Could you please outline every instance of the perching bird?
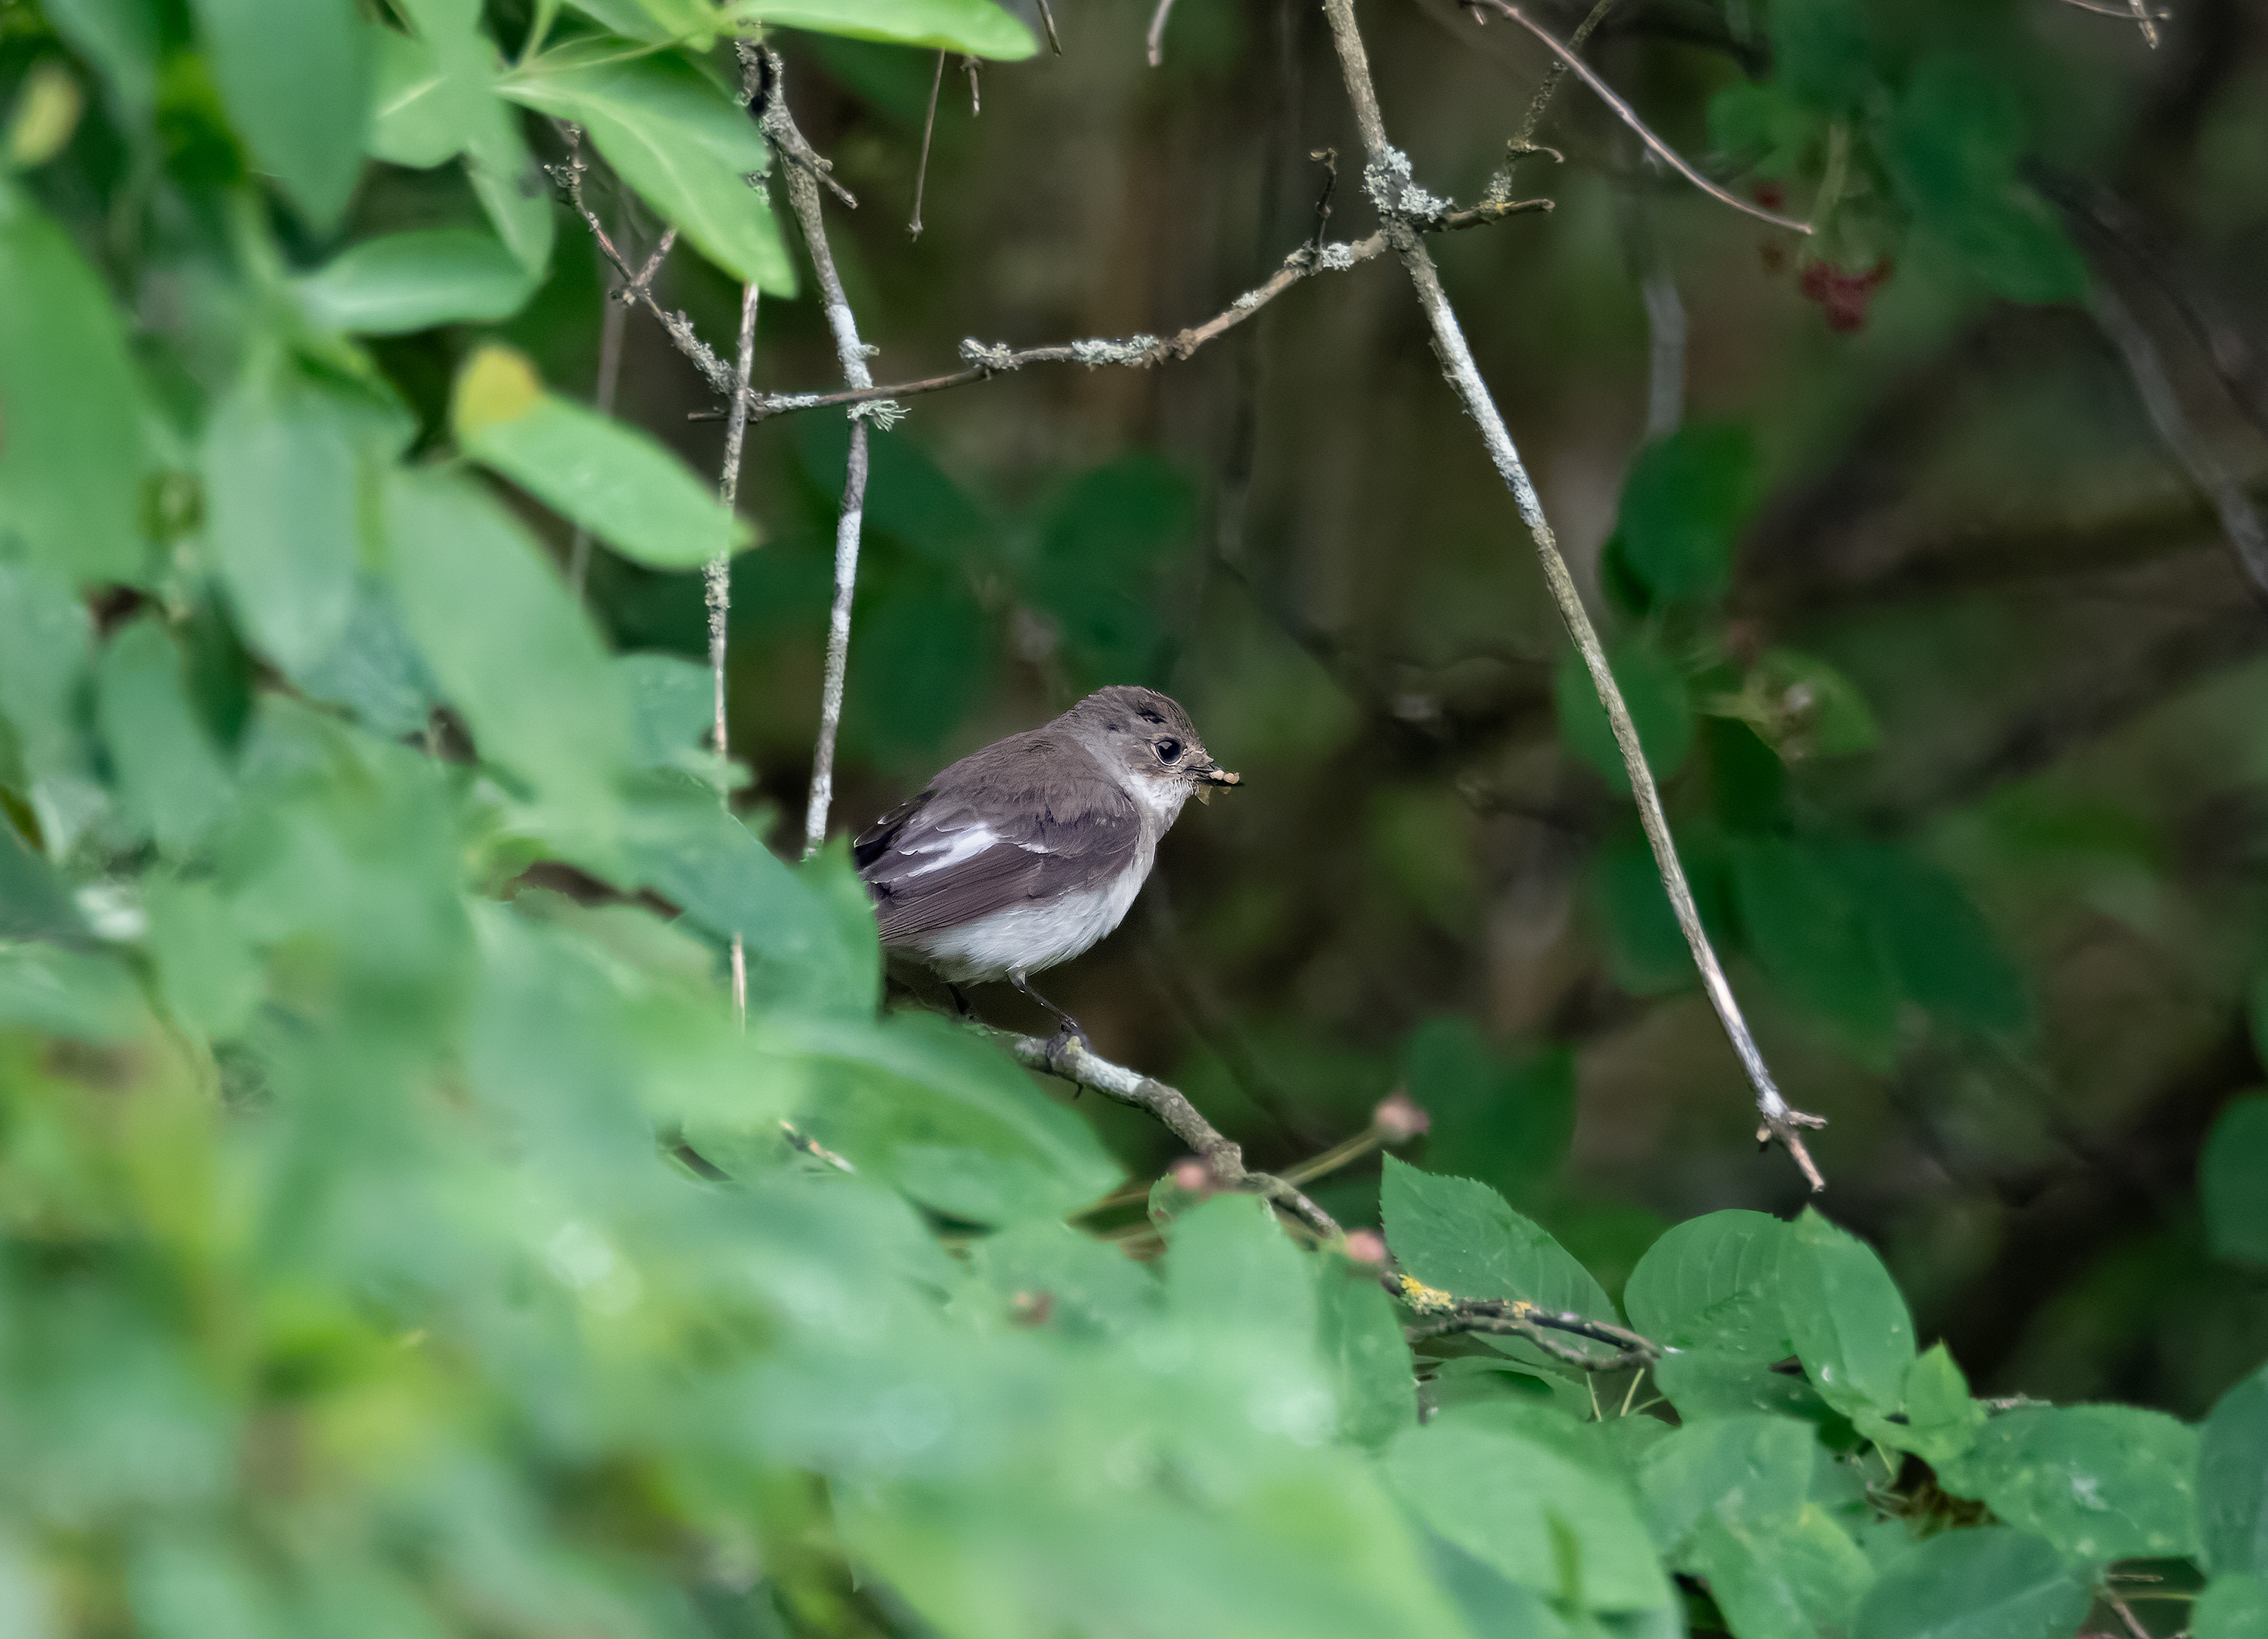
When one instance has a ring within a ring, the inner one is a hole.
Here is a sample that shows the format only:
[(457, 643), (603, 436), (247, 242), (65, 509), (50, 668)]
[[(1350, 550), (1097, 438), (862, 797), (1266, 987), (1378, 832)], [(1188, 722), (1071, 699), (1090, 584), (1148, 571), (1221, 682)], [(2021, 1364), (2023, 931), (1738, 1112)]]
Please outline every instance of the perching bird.
[(1077, 1020), (1032, 989), (1027, 976), (1081, 954), (1120, 924), (1152, 867), (1157, 846), (1193, 792), (1207, 800), (1211, 788), (1241, 783), (1212, 762), (1182, 708), (1160, 692), (1116, 685), (1092, 695), (1040, 729), (1006, 737), (946, 768), (919, 795), (893, 809), (854, 841), (853, 856), (875, 902), (884, 944), (920, 957), (945, 980), (960, 1005), (959, 984), (1004, 979), (1056, 1016), (1069, 1035), (1084, 1037)]

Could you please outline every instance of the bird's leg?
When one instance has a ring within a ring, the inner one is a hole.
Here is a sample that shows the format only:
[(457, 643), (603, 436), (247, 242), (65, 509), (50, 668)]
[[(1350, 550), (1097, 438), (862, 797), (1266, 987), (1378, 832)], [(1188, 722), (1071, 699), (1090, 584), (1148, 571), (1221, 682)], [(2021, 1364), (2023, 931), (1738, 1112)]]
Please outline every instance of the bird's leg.
[(1040, 994), (1030, 986), (1025, 974), (1020, 971), (1012, 971), (1007, 976), (1010, 983), (1025, 996), (1039, 1004), (1057, 1018), (1062, 1026), (1059, 1034), (1065, 1040), (1075, 1040), (1092, 1049), (1084, 1029), (1073, 1017)]

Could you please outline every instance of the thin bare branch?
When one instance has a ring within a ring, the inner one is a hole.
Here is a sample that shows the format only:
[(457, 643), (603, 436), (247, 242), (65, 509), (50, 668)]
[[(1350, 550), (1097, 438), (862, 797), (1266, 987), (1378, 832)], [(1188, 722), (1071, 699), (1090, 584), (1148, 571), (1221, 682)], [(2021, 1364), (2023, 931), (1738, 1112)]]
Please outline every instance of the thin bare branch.
[[(752, 421), (784, 414), (915, 397), (976, 384), (1038, 364), (1078, 364), (1092, 369), (1109, 365), (1144, 368), (1186, 359), (1205, 344), (1239, 325), (1303, 279), (1321, 272), (1344, 271), (1383, 254), (1388, 245), (1382, 231), (1358, 242), (1300, 246), (1269, 281), (1243, 294), (1219, 314), (1165, 338), (1142, 334), (1123, 339), (1098, 339), (1015, 349), (1004, 344), (964, 341), (961, 351), (970, 365), (958, 371), (907, 381), (826, 393), (751, 394), (749, 408)], [(1424, 232), (1456, 232), (1499, 221), (1509, 217), (1550, 211), (1554, 202), (1541, 199), (1477, 205), (1464, 210), (1450, 210), (1419, 225)], [(725, 411), (692, 411), (688, 421), (722, 420)]]
[(909, 236), (917, 240), (923, 230), (921, 213), (930, 154), (946, 55), (946, 50), (940, 49), (938, 54), (924, 129), (917, 176), (917, 187), (909, 228)]
[(981, 116), (981, 96), (980, 85), (981, 65), (978, 58), (966, 55), (962, 59), (961, 66), (968, 78), (971, 101), (972, 117)]
[(1179, 1138), (1204, 1162), (1213, 1184), (1223, 1190), (1257, 1194), (1296, 1218), (1330, 1244), (1344, 1242), (1344, 1233), (1334, 1219), (1289, 1181), (1245, 1168), (1241, 1147), (1220, 1134), (1177, 1089), (1099, 1056), (1078, 1037), (1064, 1036), (1044, 1039), (994, 1033), (1020, 1062), (1152, 1114)]
[[(1351, 0), (1325, 0), (1324, 7), (1343, 76), (1369, 158), (1363, 179), (1425, 313), (1445, 376), (1481, 430), (1484, 444), (1530, 534), (1554, 602), (1605, 709), (1664, 888), (1713, 1007), (1753, 1086), (1761, 1123), (1759, 1139), (1784, 1143), (1815, 1192), (1824, 1183), (1805, 1145), (1803, 1130), (1824, 1125), (1820, 1118), (1793, 1109), (1779, 1092), (1753, 1038), (1701, 921), (1673, 841), (1663, 805), (1627, 707), (1521, 458), (1480, 373), (1422, 237), (1412, 223), (1439, 213), (1439, 202), (1415, 184), (1410, 159), (1388, 140)], [(1487, 1), (1524, 25), (1527, 20), (1502, 0)], [(1570, 57), (1571, 66), (1588, 78), (1588, 71)]]
[[(869, 420), (880, 419), (886, 426), (895, 408), (880, 400), (860, 400), (850, 408), (848, 461), (836, 533), (836, 577), (827, 645), (821, 712), (806, 817), (806, 858), (814, 856), (824, 842), (832, 796), (834, 765), (847, 676), (847, 661), (869, 462)], [(867, 360), (871, 350), (862, 342), (828, 244), (817, 182), (827, 164), (813, 151), (795, 125), (785, 98), (783, 65), (777, 51), (742, 42), (739, 48), (752, 74), (760, 69), (765, 88), (761, 124), (777, 150), (798, 161), (782, 165), (783, 179), (817, 277), (843, 373), (854, 393), (873, 387)], [(735, 413), (747, 414), (752, 408), (745, 395), (733, 406)]]
[(562, 123), (569, 158), (546, 169), (592, 234), (601, 251), (624, 280), (622, 298), (638, 302), (659, 323), (675, 348), (692, 363), (718, 395), (730, 398), (740, 391), (733, 370), (698, 337), (688, 315), (678, 310), (664, 311), (653, 297), (649, 281), (674, 238), (674, 230), (643, 269), (634, 269), (584, 197), (582, 182), (588, 167), (580, 152), (580, 127)]
[(1703, 175), (1646, 125), (1631, 107), (1616, 92), (1569, 48), (1507, 0), (1470, 0), (1475, 5), (1485, 5), (1520, 24), (1557, 55), (1661, 160), (1699, 189), (1739, 211), (1790, 231), (1808, 235), (1813, 230), (1809, 224), (1771, 211), (1735, 195)]
[[(1539, 151), (1534, 141), (1543, 119), (1567, 72), (1568, 57), (1556, 55), (1530, 101), (1517, 134), (1506, 143), (1510, 158), (1516, 159)], [(1568, 51), (1579, 51), (1612, 9), (1616, 0), (1599, 0), (1568, 39)], [(1485, 11), (1476, 6), (1472, 10), (1476, 23), (1484, 20)]]
[(1147, 33), (1147, 62), (1153, 70), (1162, 65), (1164, 36), (1175, 0), (1158, 0)]
[[(712, 744), (720, 760), (729, 754), (726, 705), (730, 584), (730, 547), (704, 566), (703, 577), (713, 698)], [(747, 420), (745, 411), (747, 385), (752, 374), (760, 289), (753, 281), (743, 287), (736, 373), (740, 386), (729, 417), (719, 482), (720, 496), (729, 510), (736, 505)], [(736, 933), (730, 945), (731, 976), (736, 1018), (745, 1028), (747, 1008), (747, 960), (743, 938)], [(720, 790), (720, 799), (729, 803), (729, 795)]]
[(1036, 0), (1051, 50), (1054, 55), (1060, 57), (1064, 53), (1049, 0)]

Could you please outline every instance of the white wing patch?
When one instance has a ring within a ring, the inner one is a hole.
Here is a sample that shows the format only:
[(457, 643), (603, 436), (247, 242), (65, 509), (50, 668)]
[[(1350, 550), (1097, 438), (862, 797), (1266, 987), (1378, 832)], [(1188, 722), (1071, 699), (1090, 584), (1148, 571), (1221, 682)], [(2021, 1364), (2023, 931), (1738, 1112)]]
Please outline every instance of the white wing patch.
[(949, 868), (996, 845), (1002, 840), (989, 826), (979, 825), (949, 834), (940, 834), (939, 840), (928, 844), (902, 849), (908, 855), (937, 856), (903, 873), (908, 878)]

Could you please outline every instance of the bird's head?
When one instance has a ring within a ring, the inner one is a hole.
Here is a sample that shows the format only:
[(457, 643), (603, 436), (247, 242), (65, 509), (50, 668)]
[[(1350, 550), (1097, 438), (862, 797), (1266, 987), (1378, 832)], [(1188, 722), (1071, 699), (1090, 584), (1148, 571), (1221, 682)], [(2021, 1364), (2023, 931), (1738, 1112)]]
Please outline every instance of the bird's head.
[(1122, 768), (1130, 775), (1136, 790), (1175, 811), (1190, 793), (1208, 801), (1215, 788), (1241, 784), (1241, 775), (1220, 768), (1206, 750), (1184, 709), (1170, 697), (1144, 687), (1112, 686), (1090, 695), (1066, 713), (1064, 721), (1115, 770)]

